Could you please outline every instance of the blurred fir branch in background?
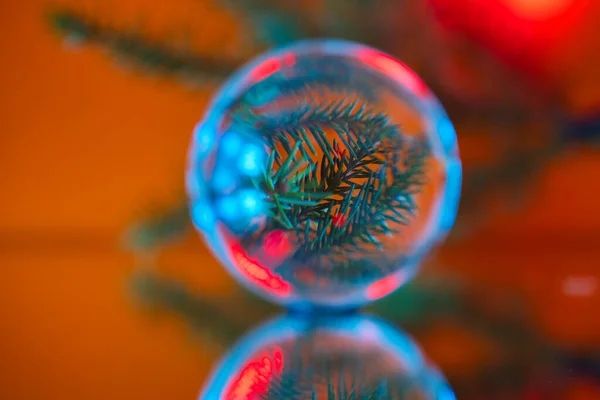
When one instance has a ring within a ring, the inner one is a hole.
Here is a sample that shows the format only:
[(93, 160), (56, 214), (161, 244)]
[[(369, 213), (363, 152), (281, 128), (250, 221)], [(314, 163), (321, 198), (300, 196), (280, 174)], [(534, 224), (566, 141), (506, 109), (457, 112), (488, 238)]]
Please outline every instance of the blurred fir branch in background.
[(222, 346), (228, 346), (241, 337), (255, 322), (257, 317), (261, 318), (275, 313), (276, 307), (252, 297), (250, 301), (252, 307), (247, 307), (249, 299), (242, 292), (238, 297), (232, 298), (210, 300), (191, 293), (185, 284), (169, 278), (161, 276), (154, 272), (141, 270), (132, 276), (130, 289), (133, 296), (141, 305), (151, 310), (168, 312), (184, 320), (192, 331)]
[(150, 250), (157, 249), (182, 237), (187, 233), (191, 227), (191, 223), (187, 201), (185, 199), (181, 204), (164, 207), (133, 224), (125, 234), (124, 239), (125, 245), (130, 249), (136, 252), (141, 253)]
[(234, 12), (243, 22), (247, 24), (249, 29), (254, 31), (254, 37), (261, 46), (276, 46), (283, 45), (304, 38), (315, 36), (317, 33), (316, 28), (306, 17), (305, 7), (301, 7), (301, 2), (269, 0), (251, 0), (247, 1), (231, 0), (219, 0), (220, 3), (228, 9)]
[(235, 70), (239, 63), (210, 56), (196, 54), (190, 46), (183, 41), (181, 46), (177, 47), (151, 39), (134, 29), (122, 29), (103, 24), (91, 17), (73, 10), (63, 9), (55, 9), (48, 12), (48, 20), (56, 32), (63, 36), (68, 44), (75, 45), (89, 44), (98, 46), (110, 52), (121, 66), (131, 66), (144, 73), (176, 77), (187, 85), (195, 88), (204, 85), (212, 81), (218, 81), (227, 77)]

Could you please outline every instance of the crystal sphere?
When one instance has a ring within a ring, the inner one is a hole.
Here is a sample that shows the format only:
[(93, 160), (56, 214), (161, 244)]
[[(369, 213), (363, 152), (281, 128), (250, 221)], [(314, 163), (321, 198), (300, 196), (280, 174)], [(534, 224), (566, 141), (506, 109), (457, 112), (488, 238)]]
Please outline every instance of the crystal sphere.
[(258, 294), (288, 307), (304, 309), (357, 307), (391, 293), (413, 276), (421, 260), (452, 226), (456, 215), (460, 190), (461, 170), (454, 128), (434, 95), (410, 69), (390, 56), (372, 48), (350, 42), (321, 40), (301, 42), (268, 52), (242, 68), (222, 87), (195, 128), (190, 148), (186, 181), (193, 221), (215, 255), (234, 277)]
[(381, 320), (356, 314), (351, 315), (305, 319), (290, 316), (280, 317), (263, 325), (246, 336), (232, 348), (212, 373), (205, 384), (199, 399), (227, 400), (232, 399), (265, 400), (298, 399), (373, 399), (384, 400), (411, 399), (434, 400), (456, 400), (455, 395), (437, 368), (428, 362), (417, 345), (407, 336)]

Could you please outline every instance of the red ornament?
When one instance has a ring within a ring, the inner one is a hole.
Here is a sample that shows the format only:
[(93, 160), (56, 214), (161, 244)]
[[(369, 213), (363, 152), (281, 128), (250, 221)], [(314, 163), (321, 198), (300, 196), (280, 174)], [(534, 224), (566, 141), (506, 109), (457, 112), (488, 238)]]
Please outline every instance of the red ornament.
[(275, 230), (268, 233), (265, 237), (263, 241), (263, 247), (264, 251), (268, 256), (275, 257), (280, 257), (289, 253), (291, 246), (288, 234), (281, 230)]
[(347, 221), (347, 217), (343, 214), (337, 213), (332, 217), (333, 225), (338, 228), (344, 226)]
[[(585, 58), (572, 56), (573, 52), (583, 44), (589, 46), (599, 41), (589, 40), (587, 32), (597, 23), (593, 19), (596, 14), (598, 1), (592, 0), (428, 0), (435, 15), (447, 32), (457, 34), (461, 37), (466, 37), (483, 48), (497, 59), (520, 72), (534, 83), (547, 84), (559, 79), (564, 80), (566, 75), (552, 76), (553, 71), (581, 71), (581, 66), (588, 64), (583, 60), (590, 60), (589, 56)], [(558, 88), (564, 86), (564, 82), (556, 82)], [(579, 76), (575, 74), (567, 76)]]

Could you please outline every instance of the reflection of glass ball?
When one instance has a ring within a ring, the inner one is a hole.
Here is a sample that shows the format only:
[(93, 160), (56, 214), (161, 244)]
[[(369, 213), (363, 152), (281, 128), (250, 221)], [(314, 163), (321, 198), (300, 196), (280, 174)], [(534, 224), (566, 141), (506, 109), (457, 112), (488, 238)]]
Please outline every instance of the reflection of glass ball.
[(454, 394), (438, 371), (426, 361), (417, 346), (407, 337), (391, 326), (377, 319), (358, 315), (311, 319), (302, 319), (290, 316), (281, 317), (262, 326), (248, 335), (233, 348), (217, 368), (207, 382), (200, 399), (223, 400), (244, 399), (248, 400), (313, 399), (343, 400), (348, 399), (387, 399), (455, 400)]
[(254, 291), (277, 302), (293, 307), (354, 307), (382, 297), (397, 288), (413, 275), (420, 260), (453, 224), (458, 203), (461, 171), (454, 129), (434, 96), (414, 73), (395, 59), (369, 47), (341, 41), (308, 41), (267, 53), (239, 71), (222, 89), (195, 130), (190, 152), (187, 182), (193, 220), (220, 261), (241, 281)]

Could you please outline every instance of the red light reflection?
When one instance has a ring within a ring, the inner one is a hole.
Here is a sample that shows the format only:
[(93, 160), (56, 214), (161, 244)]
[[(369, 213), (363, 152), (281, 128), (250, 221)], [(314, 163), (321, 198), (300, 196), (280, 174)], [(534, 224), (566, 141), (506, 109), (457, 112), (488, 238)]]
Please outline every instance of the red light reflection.
[(367, 288), (366, 293), (366, 297), (370, 300), (376, 300), (388, 295), (400, 286), (400, 277), (396, 275), (392, 275), (381, 279), (373, 283)]
[(256, 284), (265, 289), (270, 293), (276, 294), (280, 296), (288, 296), (291, 290), (290, 285), (279, 276), (274, 274), (266, 267), (257, 261), (250, 258), (248, 256), (239, 244), (233, 244), (230, 249), (235, 263), (235, 267), (246, 277)]
[(266, 355), (262, 355), (256, 358), (255, 361), (251, 361), (244, 366), (233, 382), (228, 390), (226, 391), (225, 400), (254, 400), (267, 393), (271, 379), (274, 373), (281, 373), (283, 365), (283, 356), (281, 350), (277, 348), (273, 353), (272, 359)]
[(281, 69), (281, 61), (277, 58), (272, 57), (266, 60), (255, 68), (251, 73), (251, 77), (253, 81), (258, 82), (256, 81), (261, 81), (267, 78), (271, 75), (277, 72)]
[(289, 68), (290, 67), (294, 66), (296, 61), (296, 57), (293, 53), (289, 52), (286, 52), (282, 57), (282, 59), (284, 66)]
[(419, 96), (425, 96), (428, 91), (426, 86), (417, 75), (406, 66), (392, 57), (378, 51), (371, 49), (363, 49), (358, 55), (359, 58), (368, 65), (384, 73), (392, 76), (411, 91)]

